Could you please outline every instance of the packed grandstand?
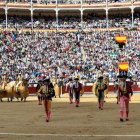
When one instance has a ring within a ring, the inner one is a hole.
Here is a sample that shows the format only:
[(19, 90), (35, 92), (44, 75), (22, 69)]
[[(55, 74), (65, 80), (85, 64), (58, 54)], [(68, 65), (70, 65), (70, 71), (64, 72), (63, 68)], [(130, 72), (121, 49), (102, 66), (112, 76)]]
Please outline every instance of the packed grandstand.
[[(140, 7), (140, 1), (138, 0), (133, 1), (127, 0), (82, 0), (84, 1), (76, 0), (60, 0), (56, 1), (46, 0), (45, 1), (39, 0), (35, 1), (15, 0), (8, 0), (6, 1), (0, 0), (0, 67), (0, 75), (6, 72), (9, 76), (9, 80), (14, 80), (16, 76), (19, 72), (33, 80), (31, 82), (35, 82), (40, 78), (47, 76), (65, 77), (66, 78), (77, 75), (81, 78), (85, 78), (89, 81), (95, 81), (99, 71), (104, 74), (108, 74), (111, 81), (114, 80), (118, 73), (118, 61), (129, 61), (129, 73), (136, 81), (140, 81)], [(122, 34), (126, 35), (127, 41), (123, 49), (119, 49), (118, 45), (115, 40), (115, 34)]]

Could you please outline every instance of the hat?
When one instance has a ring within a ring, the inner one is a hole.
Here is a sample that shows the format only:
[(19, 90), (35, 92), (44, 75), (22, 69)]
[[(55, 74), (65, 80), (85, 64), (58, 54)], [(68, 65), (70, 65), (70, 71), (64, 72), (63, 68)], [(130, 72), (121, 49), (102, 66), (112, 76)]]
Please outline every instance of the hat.
[(50, 82), (50, 78), (48, 77), (47, 77), (42, 81), (45, 82)]
[(80, 78), (82, 79), (87, 79), (84, 77), (84, 76)]
[(69, 78), (69, 81), (72, 81), (72, 78)]
[(6, 75), (6, 72), (3, 72), (5, 73), (1, 73), (4, 75)]
[(42, 82), (41, 78), (39, 81), (38, 79), (38, 82)]
[(131, 76), (129, 76), (126, 78), (133, 79), (133, 77)]
[(103, 76), (99, 76), (98, 78), (99, 80), (103, 79)]
[(109, 77), (109, 74), (108, 73), (104, 73), (104, 77)]
[(99, 79), (103, 79), (103, 75), (101, 74), (102, 73), (98, 74), (97, 78)]
[(129, 71), (128, 73), (127, 76), (128, 74), (127, 78), (132, 79), (133, 77), (133, 76)]
[(128, 76), (126, 75), (118, 75), (117, 78), (128, 78)]
[(76, 75), (75, 80), (79, 80), (79, 76), (77, 76)]
[(23, 78), (24, 81), (29, 81), (29, 78)]

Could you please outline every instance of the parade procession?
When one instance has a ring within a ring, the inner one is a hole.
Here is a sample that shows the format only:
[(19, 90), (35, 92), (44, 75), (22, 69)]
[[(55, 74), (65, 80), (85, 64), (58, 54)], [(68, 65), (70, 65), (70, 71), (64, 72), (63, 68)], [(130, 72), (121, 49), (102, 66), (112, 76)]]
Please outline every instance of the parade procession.
[[(80, 97), (82, 97), (84, 93), (84, 86), (83, 79), (81, 83), (79, 81), (79, 76), (72, 77), (68, 77), (66, 82), (64, 84), (64, 80), (62, 80), (62, 76), (59, 81), (55, 77), (51, 78), (47, 76), (45, 77), (44, 75), (43, 79), (38, 80), (38, 82), (36, 88), (36, 93), (35, 93), (38, 99), (38, 105), (44, 105), (46, 116), (46, 122), (49, 122), (51, 117), (51, 106), (52, 98), (55, 97), (56, 99), (57, 95), (60, 99), (60, 95), (62, 95), (63, 86), (65, 85), (65, 93), (63, 94), (68, 94), (69, 102), (71, 104), (75, 103), (75, 107), (79, 107), (80, 101)], [(123, 122), (124, 120), (124, 110), (126, 113), (126, 121), (130, 120), (129, 119), (128, 117), (129, 111), (129, 102), (131, 99), (132, 94), (133, 96), (133, 84), (132, 75), (128, 76), (128, 72), (129, 66), (128, 62), (123, 62), (124, 60), (123, 61), (118, 63), (118, 73), (117, 77), (118, 85), (116, 89), (116, 93), (117, 105), (119, 102), (120, 106), (120, 121)], [(8, 82), (8, 78), (6, 74), (7, 73), (4, 73), (1, 78), (2, 80), (0, 88), (0, 96), (1, 102), (3, 102), (2, 98), (7, 98), (9, 103), (10, 100), (12, 102), (14, 98), (16, 98), (18, 102), (20, 97), (21, 101), (22, 101), (26, 102), (26, 98), (29, 96), (29, 92), (28, 83), (29, 79), (24, 77), (20, 72), (15, 79), (17, 80)], [(99, 109), (103, 110), (104, 109), (105, 99), (105, 97), (107, 101), (109, 90), (109, 75), (106, 73), (103, 75), (100, 71), (95, 82), (93, 83), (92, 88), (92, 92), (97, 98), (98, 105)], [(114, 87), (115, 89), (115, 84)]]
[(0, 0), (0, 140), (86, 140), (140, 140), (140, 111), (139, 107), (140, 101), (140, 0)]

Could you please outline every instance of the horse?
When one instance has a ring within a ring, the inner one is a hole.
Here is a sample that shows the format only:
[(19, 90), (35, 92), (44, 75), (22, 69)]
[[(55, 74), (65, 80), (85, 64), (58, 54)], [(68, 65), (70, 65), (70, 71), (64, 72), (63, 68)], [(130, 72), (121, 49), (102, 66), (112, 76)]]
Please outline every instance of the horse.
[[(1, 82), (3, 83), (2, 84), (0, 90), (0, 99), (2, 103), (2, 98), (8, 98), (8, 102), (11, 101), (11, 103), (14, 97), (14, 95), (15, 89), (14, 91), (15, 81), (13, 81), (9, 83), (8, 84), (6, 80), (5, 80)], [(10, 99), (10, 100), (9, 101), (9, 99)]]
[(26, 102), (26, 98), (27, 98), (29, 94), (29, 90), (27, 86), (28, 86), (28, 80), (27, 79), (23, 79), (22, 81), (18, 86), (17, 88), (16, 86), (17, 90), (15, 93), (15, 97), (16, 97), (18, 101), (20, 97), (22, 102), (24, 99), (24, 102)]
[(7, 93), (6, 92), (2, 87), (1, 85), (0, 90), (0, 101), (2, 102), (3, 101), (2, 98), (6, 98), (7, 97)]

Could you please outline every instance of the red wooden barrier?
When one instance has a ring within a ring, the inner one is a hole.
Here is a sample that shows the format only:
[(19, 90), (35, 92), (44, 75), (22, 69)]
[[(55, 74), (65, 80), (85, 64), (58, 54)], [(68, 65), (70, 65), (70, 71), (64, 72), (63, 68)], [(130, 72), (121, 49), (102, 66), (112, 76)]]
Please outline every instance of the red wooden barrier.
[[(91, 85), (89, 86), (84, 86), (84, 92), (92, 92), (92, 86)], [(32, 94), (36, 93), (36, 87), (32, 87), (34, 86), (30, 87), (29, 88), (29, 93)], [(140, 86), (136, 85), (133, 86), (133, 91), (136, 92), (137, 91), (138, 92), (139, 91), (140, 93)], [(114, 85), (109, 85), (109, 92), (113, 92), (114, 90)], [(65, 93), (65, 86), (63, 86), (63, 93)]]

